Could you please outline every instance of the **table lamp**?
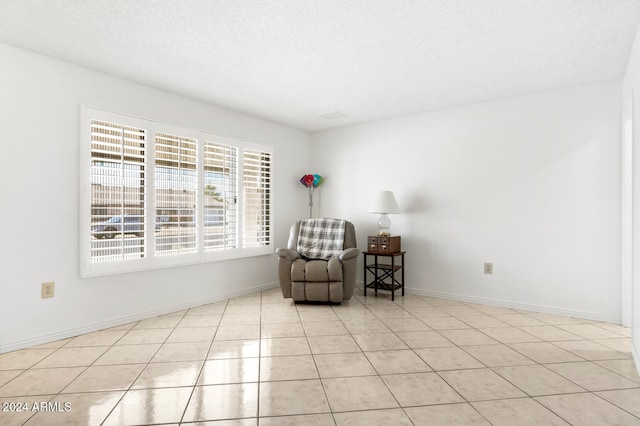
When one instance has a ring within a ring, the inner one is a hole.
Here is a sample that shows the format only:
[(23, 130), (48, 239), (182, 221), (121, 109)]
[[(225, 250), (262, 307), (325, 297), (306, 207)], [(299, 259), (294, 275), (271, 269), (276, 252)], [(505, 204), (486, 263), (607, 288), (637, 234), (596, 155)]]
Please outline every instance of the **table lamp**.
[(395, 197), (392, 191), (384, 190), (379, 193), (376, 199), (369, 209), (369, 213), (379, 213), (380, 217), (377, 223), (379, 231), (377, 235), (385, 236), (390, 235), (389, 230), (391, 222), (387, 214), (400, 214), (401, 212)]

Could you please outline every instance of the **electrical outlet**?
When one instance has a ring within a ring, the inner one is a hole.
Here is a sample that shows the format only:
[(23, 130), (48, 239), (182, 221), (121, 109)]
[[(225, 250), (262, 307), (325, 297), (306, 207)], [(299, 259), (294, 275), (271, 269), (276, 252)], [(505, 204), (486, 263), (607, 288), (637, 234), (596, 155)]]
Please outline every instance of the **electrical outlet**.
[(55, 282), (43, 282), (41, 286), (41, 298), (53, 298), (54, 296), (55, 286)]
[(491, 263), (484, 263), (484, 274), (492, 274), (493, 272), (493, 264)]

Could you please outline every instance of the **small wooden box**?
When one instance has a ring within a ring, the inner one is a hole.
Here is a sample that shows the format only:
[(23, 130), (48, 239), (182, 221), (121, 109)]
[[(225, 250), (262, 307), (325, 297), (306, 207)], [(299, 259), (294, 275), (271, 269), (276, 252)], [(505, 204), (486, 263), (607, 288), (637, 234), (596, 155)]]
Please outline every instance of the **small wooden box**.
[(368, 239), (367, 251), (371, 253), (395, 253), (401, 251), (401, 236), (369, 236)]

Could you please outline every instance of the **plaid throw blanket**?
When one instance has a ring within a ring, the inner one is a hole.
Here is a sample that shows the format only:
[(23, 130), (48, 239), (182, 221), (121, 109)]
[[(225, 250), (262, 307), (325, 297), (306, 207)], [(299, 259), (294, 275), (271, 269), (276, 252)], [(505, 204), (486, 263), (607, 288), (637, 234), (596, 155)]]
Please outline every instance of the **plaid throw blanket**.
[(339, 254), (343, 250), (345, 227), (345, 220), (337, 219), (319, 218), (317, 219), (310, 219), (301, 221), (297, 247), (297, 251), (304, 257), (311, 259), (328, 259)]

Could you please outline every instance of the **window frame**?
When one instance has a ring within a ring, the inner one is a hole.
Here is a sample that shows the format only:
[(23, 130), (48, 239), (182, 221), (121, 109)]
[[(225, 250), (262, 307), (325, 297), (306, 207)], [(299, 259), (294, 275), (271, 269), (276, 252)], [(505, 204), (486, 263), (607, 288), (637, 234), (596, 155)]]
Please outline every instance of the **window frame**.
[[(87, 277), (130, 272), (272, 254), (274, 250), (273, 241), (274, 215), (273, 200), (274, 150), (273, 146), (253, 142), (208, 131), (194, 129), (88, 106), (81, 105), (80, 167), (80, 191), (79, 226), (80, 276)], [(146, 131), (144, 168), (146, 177), (144, 197), (145, 203), (145, 231), (143, 239), (144, 256), (134, 259), (107, 261), (92, 261), (92, 208), (91, 163), (92, 149), (91, 124), (93, 120), (140, 128)], [(155, 142), (157, 133), (167, 133), (197, 140), (197, 164), (196, 168), (197, 190), (196, 215), (196, 251), (192, 253), (160, 256), (156, 255), (156, 226), (158, 213), (156, 198), (156, 157)], [(204, 245), (205, 231), (205, 170), (204, 153), (205, 141), (237, 148), (235, 171), (235, 247), (207, 250)], [(269, 168), (269, 195), (266, 202), (262, 204), (268, 218), (269, 226), (269, 234), (266, 241), (258, 245), (244, 246), (245, 204), (243, 174), (244, 168), (243, 159), (245, 150), (261, 152), (270, 157)]]

